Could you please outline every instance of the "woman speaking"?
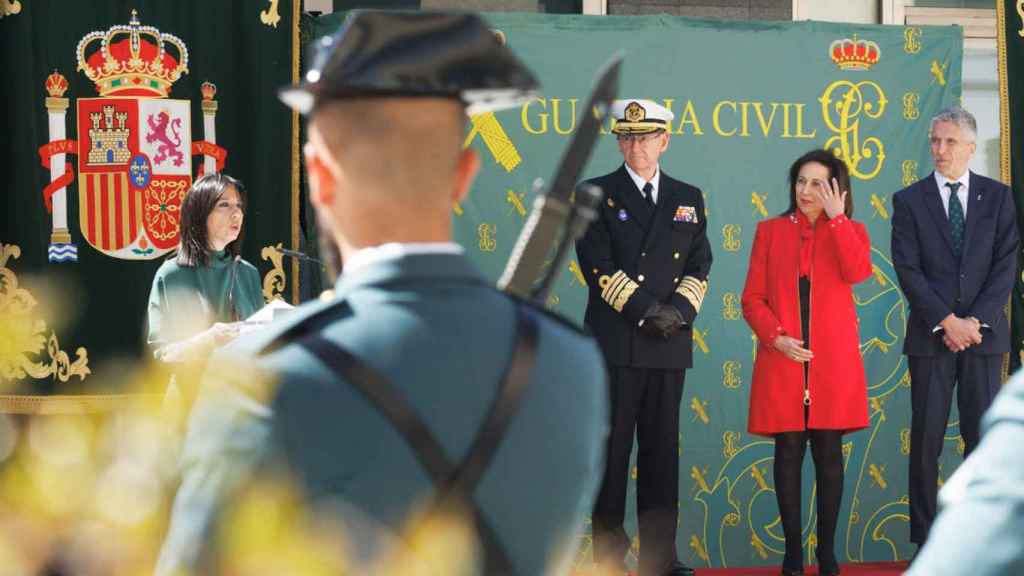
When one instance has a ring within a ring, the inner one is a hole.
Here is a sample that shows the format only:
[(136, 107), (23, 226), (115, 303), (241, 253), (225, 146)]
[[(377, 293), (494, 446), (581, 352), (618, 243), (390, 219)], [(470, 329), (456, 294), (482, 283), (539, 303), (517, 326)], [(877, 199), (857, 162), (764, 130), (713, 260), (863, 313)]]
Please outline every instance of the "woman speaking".
[(841, 444), (842, 434), (868, 426), (867, 397), (852, 286), (871, 275), (870, 242), (863, 225), (850, 219), (853, 210), (848, 171), (844, 162), (826, 150), (814, 150), (797, 159), (789, 170), (790, 206), (781, 216), (758, 223), (742, 300), (744, 317), (759, 339), (751, 389), (748, 432), (775, 438), (773, 471), (776, 495), (785, 537), (785, 552), (782, 575), (803, 575), (801, 520), (801, 468), (806, 446), (809, 441), (816, 471), (818, 562), (820, 575), (840, 574), (834, 551), (834, 537), (842, 496), (844, 471)]
[(164, 262), (153, 279), (148, 306), (148, 341), (157, 360), (175, 364), (176, 376), (168, 392), (168, 401), (183, 391), (186, 395), (185, 407), (189, 404), (195, 377), (209, 353), (238, 335), (239, 321), (251, 315), (263, 306), (258, 272), (255, 267), (240, 258), (246, 197), (244, 186), (237, 180), (220, 172), (203, 176), (195, 181), (182, 204), (180, 222), (180, 241), (175, 257)]

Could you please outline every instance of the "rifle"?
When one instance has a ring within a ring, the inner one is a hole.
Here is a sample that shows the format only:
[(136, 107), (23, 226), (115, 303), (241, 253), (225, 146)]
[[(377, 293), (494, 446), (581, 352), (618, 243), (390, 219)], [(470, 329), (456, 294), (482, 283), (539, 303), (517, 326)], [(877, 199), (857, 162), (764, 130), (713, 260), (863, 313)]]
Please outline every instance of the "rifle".
[[(597, 186), (576, 183), (591, 153), (601, 125), (607, 116), (612, 101), (617, 93), (618, 79), (622, 56), (621, 52), (615, 54), (599, 71), (594, 87), (577, 121), (578, 129), (566, 150), (547, 191), (539, 178), (534, 184), (535, 200), (530, 215), (517, 240), (507, 265), (498, 283), (499, 288), (517, 297), (543, 306), (568, 254), (568, 250), (596, 217), (603, 192)], [(541, 278), (546, 259), (557, 237), (558, 243), (548, 271)]]

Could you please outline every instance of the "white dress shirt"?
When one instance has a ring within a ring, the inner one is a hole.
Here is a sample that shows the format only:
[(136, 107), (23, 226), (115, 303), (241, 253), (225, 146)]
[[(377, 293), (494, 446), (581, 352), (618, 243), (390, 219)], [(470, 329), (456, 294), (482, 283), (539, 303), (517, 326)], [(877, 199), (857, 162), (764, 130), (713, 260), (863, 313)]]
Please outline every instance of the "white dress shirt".
[(963, 211), (964, 219), (966, 223), (969, 192), (969, 179), (970, 171), (968, 170), (956, 180), (951, 180), (941, 175), (937, 171), (933, 173), (938, 187), (942, 202), (942, 207), (948, 219), (948, 205), (951, 189), (945, 185), (950, 182), (959, 182), (961, 185), (957, 192), (957, 196), (960, 201)]
[[(641, 196), (643, 196), (642, 190), (648, 182), (629, 167), (627, 162), (625, 166), (627, 172), (635, 184), (638, 190), (641, 191)], [(660, 166), (656, 166), (655, 173), (649, 182), (653, 186), (652, 197), (653, 203), (657, 205), (660, 176)]]

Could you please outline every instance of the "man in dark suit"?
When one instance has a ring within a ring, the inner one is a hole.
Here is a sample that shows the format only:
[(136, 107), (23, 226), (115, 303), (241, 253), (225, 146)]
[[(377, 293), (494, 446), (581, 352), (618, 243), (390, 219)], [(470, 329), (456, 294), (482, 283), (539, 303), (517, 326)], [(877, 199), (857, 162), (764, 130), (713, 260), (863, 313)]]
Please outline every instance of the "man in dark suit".
[(638, 444), (638, 506), (641, 576), (684, 575), (693, 571), (677, 560), (675, 540), (678, 510), (678, 476), (679, 410), (686, 368), (692, 365), (692, 326), (706, 293), (708, 273), (712, 262), (702, 195), (699, 189), (670, 177), (659, 168), (659, 157), (667, 149), (673, 113), (650, 100), (619, 100), (610, 111), (616, 120), (613, 129), (625, 162), (618, 170), (588, 182), (600, 187), (606, 196), (598, 218), (577, 245), (577, 255), (590, 287), (585, 322), (597, 338), (610, 372), (611, 418), (604, 475), (592, 518), (594, 560), (608, 573), (623, 572), (630, 540), (623, 526), (629, 462), (635, 430)]
[[(330, 299), (304, 305), (264, 331), (243, 338), (216, 358), (204, 381), (182, 452), (182, 478), (156, 574), (244, 572), (257, 565), (292, 574), (304, 567), (328, 573), (546, 574), (567, 572), (598, 482), (607, 402), (604, 371), (597, 345), (574, 328), (502, 294), (476, 270), (452, 238), (452, 205), (465, 196), (480, 162), (475, 150), (462, 148), (468, 112), (522, 104), (532, 93), (536, 81), (479, 17), (471, 14), (367, 12), (353, 12), (337, 34), (316, 41), (318, 53), (304, 83), (284, 90), (282, 100), (309, 118), (305, 157), (312, 205), (341, 254), (345, 268)], [(300, 509), (273, 514), (257, 493), (239, 491), (246, 484), (283, 477), (294, 479)], [(464, 514), (483, 551), (477, 566), (473, 546), (438, 549), (463, 534), (443, 521), (451, 507), (430, 506), (435, 498)], [(282, 518), (313, 515), (313, 537), (303, 542)], [(229, 505), (262, 509), (255, 528), (231, 515)], [(325, 550), (346, 556), (348, 563), (331, 567), (312, 552)], [(253, 546), (264, 528), (289, 541)], [(375, 563), (382, 556), (402, 559), (391, 568)], [(341, 527), (345, 540), (339, 541), (331, 529)]]
[(975, 151), (976, 123), (972, 115), (960, 107), (942, 110), (931, 120), (930, 143), (935, 172), (894, 195), (891, 246), (893, 262), (910, 309), (903, 352), (907, 355), (911, 379), (912, 415), (909, 490), (911, 513), (911, 541), (920, 547), (927, 537), (936, 513), (938, 463), (955, 387), (962, 435), (967, 457), (978, 444), (980, 420), (1000, 388), (1002, 355), (1009, 351), (1009, 323), (1004, 310), (1013, 284), (1017, 258), (1018, 236), (1013, 198), (1007, 186), (969, 171), (968, 164)]

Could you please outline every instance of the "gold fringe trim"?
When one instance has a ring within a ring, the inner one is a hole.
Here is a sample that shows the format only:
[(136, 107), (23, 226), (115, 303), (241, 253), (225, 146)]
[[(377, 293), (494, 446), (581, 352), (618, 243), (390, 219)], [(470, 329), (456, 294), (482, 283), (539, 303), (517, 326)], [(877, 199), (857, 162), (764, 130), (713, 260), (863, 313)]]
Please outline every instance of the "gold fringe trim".
[[(300, 120), (298, 112), (292, 110), (292, 151), (291, 174), (291, 250), (300, 250), (299, 242), (300, 200)], [(300, 30), (301, 0), (292, 0), (292, 82), (297, 83), (300, 78)], [(299, 305), (299, 263), (297, 259), (291, 258), (292, 304)]]
[(1000, 179), (1009, 186), (1011, 185), (1011, 148), (1010, 115), (1008, 87), (1007, 50), (1005, 0), (997, 0), (997, 37), (998, 67), (1000, 110)]
[(93, 414), (110, 412), (133, 404), (158, 402), (162, 399), (162, 395), (152, 394), (126, 394), (118, 395), (58, 395), (38, 396), (16, 395), (0, 395), (0, 414), (51, 415)]
[[(997, 63), (999, 83), (1000, 113), (1000, 177), (1001, 181), (1012, 188), (1010, 113), (1007, 58), (1006, 17), (1005, 0), (997, 0)], [(1010, 354), (1003, 354), (1001, 380), (1005, 383), (1009, 375)], [(1008, 321), (1012, 324), (1012, 310), (1011, 301), (1013, 297), (1012, 292), (1004, 308)]]

